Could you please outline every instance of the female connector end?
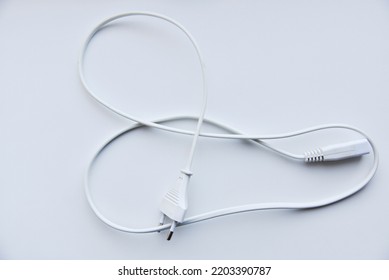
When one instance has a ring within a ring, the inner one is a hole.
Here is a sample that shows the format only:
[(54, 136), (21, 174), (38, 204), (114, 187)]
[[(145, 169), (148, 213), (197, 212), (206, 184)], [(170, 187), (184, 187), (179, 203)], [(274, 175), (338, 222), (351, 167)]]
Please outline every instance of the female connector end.
[(359, 140), (350, 141), (345, 143), (331, 145), (316, 149), (305, 153), (305, 162), (309, 162), (334, 161), (357, 157), (370, 153), (370, 145), (367, 139), (361, 139)]

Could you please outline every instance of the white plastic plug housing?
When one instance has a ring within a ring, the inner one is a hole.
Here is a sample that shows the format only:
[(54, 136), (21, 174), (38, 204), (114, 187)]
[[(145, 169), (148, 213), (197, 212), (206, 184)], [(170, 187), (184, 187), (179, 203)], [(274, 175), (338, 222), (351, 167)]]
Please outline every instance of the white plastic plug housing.
[(322, 148), (324, 159), (326, 161), (332, 161), (344, 159), (361, 156), (369, 153), (370, 151), (370, 146), (367, 140), (368, 139), (360, 139), (362, 140), (357, 140), (345, 143), (332, 145)]
[(165, 195), (162, 201), (160, 208), (161, 212), (167, 216), (172, 220), (180, 223), (184, 221), (185, 215), (188, 208), (188, 199), (187, 188), (189, 181), (190, 176), (184, 173), (181, 173), (177, 180), (175, 184)]
[(341, 160), (349, 158), (361, 156), (370, 153), (370, 145), (367, 139), (361, 139), (344, 143), (331, 145), (327, 146), (305, 153), (305, 161), (308, 162), (333, 161)]

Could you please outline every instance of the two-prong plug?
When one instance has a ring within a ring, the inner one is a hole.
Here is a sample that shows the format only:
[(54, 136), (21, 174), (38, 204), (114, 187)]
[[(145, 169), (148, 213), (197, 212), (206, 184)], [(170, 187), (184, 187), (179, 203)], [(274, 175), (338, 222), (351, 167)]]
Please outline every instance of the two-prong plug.
[(188, 208), (188, 198), (187, 189), (189, 181), (191, 174), (190, 172), (181, 171), (180, 175), (177, 180), (175, 184), (165, 195), (162, 201), (160, 208), (162, 215), (160, 223), (162, 225), (164, 222), (166, 216), (172, 220), (172, 224), (168, 235), (167, 240), (170, 240), (178, 223), (184, 222), (185, 215)]

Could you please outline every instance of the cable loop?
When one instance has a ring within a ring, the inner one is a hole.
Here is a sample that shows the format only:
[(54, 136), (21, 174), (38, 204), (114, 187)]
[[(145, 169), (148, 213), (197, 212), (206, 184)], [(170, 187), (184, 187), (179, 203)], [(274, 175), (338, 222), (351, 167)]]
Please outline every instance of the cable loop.
[[(170, 228), (172, 224), (165, 224), (160, 226), (145, 228), (129, 228), (115, 223), (105, 217), (96, 206), (93, 200), (89, 184), (90, 175), (92, 167), (102, 151), (123, 135), (144, 126), (160, 129), (180, 134), (193, 135), (192, 144), (186, 165), (181, 172), (189, 176), (192, 176), (191, 167), (194, 153), (199, 136), (212, 138), (233, 139), (242, 139), (253, 142), (272, 151), (294, 160), (310, 162), (314, 162), (324, 160), (320, 150), (314, 150), (303, 155), (290, 153), (274, 146), (264, 140), (282, 139), (294, 137), (317, 131), (332, 129), (343, 129), (353, 131), (366, 138), (371, 147), (371, 151), (373, 156), (373, 163), (365, 178), (355, 186), (337, 195), (316, 201), (299, 203), (293, 202), (280, 202), (262, 203), (243, 205), (221, 209), (186, 218), (182, 223), (176, 225), (181, 226), (223, 216), (252, 211), (272, 209), (303, 209), (314, 208), (328, 205), (342, 200), (356, 193), (366, 186), (376, 172), (378, 165), (378, 153), (372, 140), (362, 131), (352, 126), (341, 124), (335, 124), (321, 125), (292, 132), (270, 135), (247, 135), (234, 128), (216, 121), (204, 118), (207, 102), (207, 87), (204, 62), (198, 46), (192, 35), (180, 24), (174, 20), (165, 16), (159, 14), (146, 12), (132, 12), (117, 15), (109, 18), (97, 25), (88, 36), (81, 50), (79, 61), (79, 73), (81, 81), (87, 92), (99, 103), (111, 111), (129, 120), (137, 122), (135, 124), (118, 133), (106, 141), (95, 154), (89, 164), (85, 176), (85, 191), (88, 202), (91, 208), (99, 219), (113, 228), (121, 231), (133, 233), (141, 233), (158, 232)], [(104, 26), (113, 21), (129, 16), (145, 16), (157, 18), (163, 20), (172, 24), (182, 31), (190, 41), (196, 52), (201, 68), (203, 83), (203, 102), (199, 116), (174, 116), (152, 121), (144, 120), (121, 111), (106, 102), (96, 95), (88, 85), (84, 72), (84, 66), (85, 54), (92, 39)], [(197, 120), (197, 127), (195, 131), (191, 131), (172, 127), (163, 124), (166, 122), (176, 121), (179, 120)], [(205, 133), (200, 131), (203, 122), (209, 123), (227, 131), (229, 133)]]

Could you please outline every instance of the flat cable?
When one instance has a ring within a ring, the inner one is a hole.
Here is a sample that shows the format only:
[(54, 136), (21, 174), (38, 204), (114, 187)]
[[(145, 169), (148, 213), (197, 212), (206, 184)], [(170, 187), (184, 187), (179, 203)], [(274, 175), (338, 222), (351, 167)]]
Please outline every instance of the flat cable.
[[(329, 205), (349, 197), (364, 188), (373, 177), (378, 167), (378, 153), (373, 141), (362, 131), (354, 127), (343, 124), (333, 124), (321, 125), (292, 132), (269, 135), (247, 135), (234, 128), (227, 125), (205, 117), (208, 97), (205, 67), (204, 61), (197, 43), (193, 37), (181, 24), (170, 18), (160, 14), (148, 12), (129, 12), (110, 17), (99, 24), (94, 28), (85, 41), (79, 57), (79, 74), (81, 82), (89, 95), (106, 108), (115, 113), (127, 119), (135, 122), (135, 124), (118, 133), (110, 138), (100, 147), (91, 160), (85, 174), (85, 191), (88, 203), (93, 211), (99, 219), (109, 226), (117, 230), (130, 233), (148, 233), (169, 230), (167, 240), (171, 239), (176, 227), (194, 223), (223, 216), (246, 212), (273, 209), (310, 209)], [(202, 105), (198, 116), (173, 116), (151, 121), (145, 120), (122, 111), (103, 100), (88, 86), (84, 67), (85, 57), (89, 44), (97, 33), (104, 27), (114, 21), (133, 16), (143, 16), (155, 18), (165, 21), (175, 26), (185, 34), (194, 48), (201, 68), (202, 80)], [(186, 217), (186, 212), (188, 208), (188, 196), (187, 189), (192, 174), (192, 164), (199, 136), (208, 138), (237, 139), (251, 141), (272, 151), (294, 160), (309, 163), (328, 161), (336, 161), (366, 155), (371, 153), (373, 160), (371, 167), (365, 178), (353, 187), (339, 194), (316, 201), (300, 203), (296, 202), (277, 202), (249, 204), (220, 209), (190, 217)], [(193, 136), (191, 146), (186, 163), (180, 171), (176, 182), (168, 191), (163, 198), (160, 206), (161, 216), (158, 226), (146, 228), (130, 228), (115, 223), (105, 217), (97, 207), (93, 200), (89, 182), (92, 167), (102, 151), (123, 135), (131, 132), (140, 127), (150, 127), (175, 133)], [(353, 131), (363, 137), (352, 141), (330, 145), (308, 151), (303, 154), (296, 154), (280, 149), (269, 143), (272, 140), (290, 138), (314, 132), (329, 129), (341, 129)], [(192, 131), (171, 127), (164, 124), (168, 121), (193, 120), (197, 121), (196, 129)], [(229, 133), (210, 133), (200, 132), (203, 122), (211, 124), (224, 130)], [(170, 222), (166, 222), (169, 218)]]

